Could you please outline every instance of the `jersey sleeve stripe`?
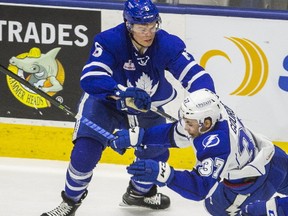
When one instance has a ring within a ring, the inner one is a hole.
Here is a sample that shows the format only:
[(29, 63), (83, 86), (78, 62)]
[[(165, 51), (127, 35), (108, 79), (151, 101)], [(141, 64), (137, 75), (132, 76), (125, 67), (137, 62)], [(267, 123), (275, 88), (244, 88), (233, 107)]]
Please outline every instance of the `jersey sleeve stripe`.
[(197, 64), (195, 61), (193, 61), (189, 63), (184, 69), (180, 75), (179, 80), (181, 82), (190, 70), (191, 68)]
[(196, 80), (206, 74), (209, 74), (207, 72), (203, 70), (203, 71), (198, 72), (195, 76), (194, 75), (190, 81), (189, 80), (187, 87), (184, 89), (188, 90), (192, 87), (191, 86), (195, 80)]
[(110, 75), (106, 72), (96, 71), (92, 71), (87, 73), (82, 76), (81, 76), (80, 80), (82, 80), (87, 77), (92, 76), (103, 76), (104, 75), (108, 76)]
[(92, 62), (88, 64), (87, 64), (83, 67), (83, 71), (90, 67), (94, 66), (98, 66), (102, 68), (106, 71), (108, 72), (108, 74), (112, 76), (113, 74), (113, 72), (110, 67), (103, 63), (99, 62)]

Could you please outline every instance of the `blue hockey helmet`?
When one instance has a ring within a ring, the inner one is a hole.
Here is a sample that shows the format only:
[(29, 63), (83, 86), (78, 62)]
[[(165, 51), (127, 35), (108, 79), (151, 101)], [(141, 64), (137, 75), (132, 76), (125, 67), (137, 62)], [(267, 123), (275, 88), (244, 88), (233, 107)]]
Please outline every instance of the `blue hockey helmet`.
[(130, 25), (137, 24), (145, 24), (155, 22), (161, 23), (161, 18), (160, 18), (158, 10), (155, 4), (150, 0), (127, 0), (125, 3), (125, 7), (123, 12), (123, 16), (124, 20), (128, 22)]

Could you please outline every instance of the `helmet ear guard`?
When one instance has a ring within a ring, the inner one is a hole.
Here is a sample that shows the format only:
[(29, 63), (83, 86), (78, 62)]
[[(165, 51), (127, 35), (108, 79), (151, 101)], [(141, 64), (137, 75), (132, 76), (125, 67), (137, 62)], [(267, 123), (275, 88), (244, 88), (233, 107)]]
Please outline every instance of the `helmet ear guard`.
[(215, 123), (221, 119), (221, 109), (219, 97), (214, 93), (207, 89), (201, 89), (191, 93), (186, 97), (181, 105), (180, 109), (178, 113), (180, 119), (184, 118), (189, 119), (193, 119), (197, 120), (198, 124), (200, 125), (200, 129), (202, 128), (204, 123), (206, 119), (210, 119), (211, 121), (211, 129), (215, 124)]
[(127, 29), (131, 34), (132, 30), (133, 24), (129, 23), (128, 21), (124, 19), (126, 26)]

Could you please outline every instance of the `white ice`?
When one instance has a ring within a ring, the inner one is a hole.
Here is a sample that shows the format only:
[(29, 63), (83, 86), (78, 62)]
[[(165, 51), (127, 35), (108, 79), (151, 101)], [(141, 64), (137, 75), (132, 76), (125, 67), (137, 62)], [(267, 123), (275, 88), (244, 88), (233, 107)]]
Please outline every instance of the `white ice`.
[[(68, 162), (47, 160), (10, 158), (0, 157), (0, 216), (39, 216), (44, 212), (52, 209), (59, 205), (61, 201), (60, 193), (64, 186), (65, 174)], [(89, 192), (87, 197), (76, 213), (77, 216), (130, 216), (134, 215), (141, 216), (175, 216), (179, 215), (184, 216), (204, 216), (209, 215), (205, 210), (202, 202), (196, 202), (184, 199), (179, 195), (167, 188), (161, 187), (159, 191), (170, 196), (171, 202), (170, 208), (165, 210), (153, 210), (142, 208), (130, 208), (118, 206), (122, 196), (126, 189), (130, 176), (126, 173), (125, 166), (119, 165), (104, 164), (100, 163), (94, 171), (94, 175), (88, 189)]]

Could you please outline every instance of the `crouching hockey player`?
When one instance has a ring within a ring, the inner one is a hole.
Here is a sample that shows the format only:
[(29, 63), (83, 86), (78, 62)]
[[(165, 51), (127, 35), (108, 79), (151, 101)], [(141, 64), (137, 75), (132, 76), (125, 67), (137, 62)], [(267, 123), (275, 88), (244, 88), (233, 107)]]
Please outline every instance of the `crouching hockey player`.
[[(131, 175), (133, 180), (145, 182), (153, 182), (160, 186), (166, 186), (188, 199), (197, 201), (204, 200), (205, 206), (208, 212), (212, 215), (218, 216), (231, 215), (241, 215), (241, 208), (257, 200), (269, 200), (275, 193), (288, 194), (288, 157), (286, 153), (263, 136), (254, 132), (247, 128), (237, 116), (234, 111), (220, 101), (216, 94), (206, 89), (201, 89), (190, 94), (184, 101), (179, 112), (180, 120), (175, 123), (165, 124), (146, 129), (143, 136), (136, 146), (148, 146), (151, 148), (161, 145), (167, 147), (185, 147), (192, 145), (195, 150), (197, 162), (193, 170), (177, 171), (166, 162), (156, 161), (149, 159), (136, 161), (126, 168)], [(129, 135), (128, 131), (122, 132), (123, 136), (114, 141), (114, 145), (118, 145), (119, 148), (126, 148)], [(282, 216), (286, 214), (278, 214)]]

